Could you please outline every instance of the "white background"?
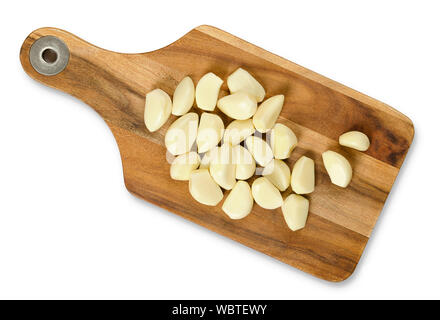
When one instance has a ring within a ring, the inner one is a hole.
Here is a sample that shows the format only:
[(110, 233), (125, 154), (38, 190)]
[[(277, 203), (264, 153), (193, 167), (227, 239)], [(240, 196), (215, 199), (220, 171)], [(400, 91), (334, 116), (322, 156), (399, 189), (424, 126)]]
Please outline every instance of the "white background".
[[(0, 298), (140, 298), (297, 299), (320, 298), (439, 298), (440, 272), (439, 242), (440, 238), (439, 181), (440, 52), (439, 45), (440, 23), (438, 1), (307, 1), (134, 1), (119, 1), (10, 1), (2, 5), (0, 67)], [(145, 52), (165, 46), (200, 24), (211, 24), (286, 58), (389, 104), (410, 117), (415, 123), (415, 139), (354, 276), (341, 283), (331, 283), (315, 278), (131, 196), (124, 187), (119, 151), (110, 130), (93, 110), (70, 96), (45, 87), (30, 79), (23, 71), (19, 62), (19, 49), (26, 36), (37, 27), (50, 26), (63, 28), (100, 47), (123, 52)]]

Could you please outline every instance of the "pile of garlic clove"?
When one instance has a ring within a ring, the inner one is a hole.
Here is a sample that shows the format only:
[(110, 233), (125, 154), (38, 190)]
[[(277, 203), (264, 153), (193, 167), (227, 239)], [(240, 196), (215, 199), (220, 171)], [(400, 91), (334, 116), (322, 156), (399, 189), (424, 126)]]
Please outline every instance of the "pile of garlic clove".
[[(176, 86), (172, 101), (167, 93), (160, 89), (153, 90), (146, 95), (144, 119), (147, 129), (151, 132), (159, 130), (166, 122), (171, 114), (179, 117), (169, 127), (165, 135), (165, 145), (169, 153), (175, 157), (171, 164), (170, 175), (173, 180), (189, 181), (189, 192), (196, 201), (208, 206), (217, 206), (224, 197), (224, 190), (230, 190), (222, 205), (222, 210), (232, 219), (242, 219), (251, 213), (254, 201), (264, 209), (275, 209), (280, 208), (288, 227), (294, 231), (304, 228), (306, 223), (309, 209), (309, 200), (304, 196), (313, 192), (315, 188), (315, 165), (314, 160), (303, 155), (295, 163), (291, 170), (285, 161), (290, 157), (298, 142), (297, 136), (287, 125), (276, 123), (284, 105), (284, 95), (275, 95), (265, 100), (266, 92), (262, 85), (246, 70), (239, 68), (227, 78), (227, 84), (230, 94), (218, 99), (223, 80), (212, 72), (204, 74), (195, 87), (191, 78), (187, 76)], [(347, 187), (352, 178), (352, 168), (348, 160), (339, 153), (329, 150), (322, 154), (323, 162), (332, 183), (343, 188)], [(339, 144), (361, 151), (366, 151), (370, 144), (369, 138), (363, 133), (358, 131), (350, 131), (339, 136)], [(233, 121), (225, 128), (222, 118), (215, 113), (211, 113), (216, 107)], [(203, 110), (200, 117), (196, 112), (190, 112), (195, 102), (199, 109)], [(283, 199), (281, 192), (286, 191), (290, 185), (293, 192)], [(246, 181), (257, 174), (262, 175), (254, 180), (251, 185)], [(268, 139), (265, 141), (262, 134), (267, 134)]]

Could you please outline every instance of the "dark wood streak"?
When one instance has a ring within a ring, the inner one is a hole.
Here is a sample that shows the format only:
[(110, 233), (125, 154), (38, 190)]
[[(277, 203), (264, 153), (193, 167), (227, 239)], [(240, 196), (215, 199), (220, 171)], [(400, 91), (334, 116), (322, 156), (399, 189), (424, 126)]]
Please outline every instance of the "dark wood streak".
[[(131, 103), (129, 98), (127, 98), (128, 94), (134, 95), (138, 98), (139, 102), (143, 102), (145, 97), (145, 93), (138, 91), (132, 89), (129, 84), (115, 77), (89, 60), (85, 58), (77, 56), (76, 58), (80, 60), (82, 65), (84, 65), (84, 70), (86, 70), (93, 73), (94, 77), (89, 78), (90, 81), (85, 88), (94, 90), (103, 96), (109, 98), (112, 103), (111, 105), (116, 106), (120, 112), (127, 116), (127, 123), (129, 128), (142, 129), (143, 132), (145, 128), (143, 119), (143, 115), (136, 111), (143, 107), (143, 103), (139, 103), (135, 108), (135, 104)], [(112, 118), (107, 118), (108, 114), (102, 110), (101, 114), (104, 119), (112, 122)], [(81, 78), (81, 74), (74, 74), (74, 78), (78, 79)], [(96, 104), (96, 108), (100, 108), (100, 104)], [(84, 72), (82, 69), (78, 73)], [(89, 104), (93, 106), (91, 101)], [(114, 93), (120, 93), (117, 95)]]

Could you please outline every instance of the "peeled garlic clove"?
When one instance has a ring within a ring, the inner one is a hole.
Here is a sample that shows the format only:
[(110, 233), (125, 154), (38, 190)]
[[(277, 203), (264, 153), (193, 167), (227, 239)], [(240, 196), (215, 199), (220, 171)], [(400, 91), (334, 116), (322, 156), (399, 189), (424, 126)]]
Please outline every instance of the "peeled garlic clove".
[(254, 158), (256, 162), (260, 165), (264, 167), (268, 165), (269, 163), (273, 158), (273, 153), (270, 147), (265, 141), (258, 137), (252, 136), (251, 136), (247, 138), (246, 137), (245, 144), (247, 148)]
[(291, 179), (291, 183), (292, 189), (295, 193), (300, 194), (306, 194), (310, 193), (314, 191), (315, 182), (315, 178), (314, 161), (306, 156), (303, 156), (297, 160), (292, 170)]
[(293, 131), (288, 127), (282, 124), (278, 123), (273, 127), (270, 133), (270, 144), (272, 148), (274, 155), (275, 159), (285, 159), (289, 158), (293, 150), (296, 146), (298, 142), (297, 138)]
[(225, 189), (230, 191), (236, 182), (235, 175), (236, 177), (236, 167), (234, 161), (233, 150), (231, 146), (224, 143), (219, 149), (211, 153), (212, 157), (210, 163), (209, 171), (212, 177), (218, 185)]
[(221, 201), (223, 197), (223, 193), (221, 189), (212, 178), (207, 169), (199, 169), (191, 172), (189, 180), (189, 189), (190, 193), (194, 199), (200, 203), (210, 206), (215, 206)]
[(286, 163), (281, 160), (273, 159), (263, 170), (262, 175), (266, 177), (271, 183), (281, 191), (285, 191), (289, 187), (290, 183), (291, 174), (290, 169)]
[(285, 199), (281, 209), (283, 213), (284, 218), (288, 226), (292, 231), (296, 231), (300, 229), (304, 228), (308, 216), (309, 206), (309, 201), (305, 198), (299, 195), (291, 194)]
[(168, 119), (171, 113), (172, 103), (170, 98), (167, 93), (160, 89), (156, 89), (151, 91), (146, 95), (144, 117), (144, 121), (147, 128), (150, 132), (157, 131)]
[(190, 153), (183, 154), (176, 157), (172, 163), (170, 169), (170, 175), (172, 179), (177, 180), (189, 180), (190, 175), (192, 171), (196, 170), (199, 166), (200, 162), (200, 156), (195, 152), (188, 152)]
[(251, 118), (246, 120), (235, 120), (230, 123), (227, 127), (224, 134), (223, 139), (223, 143), (228, 143), (232, 145), (236, 145), (242, 142), (246, 138), (251, 135), (255, 133), (255, 129)]
[(213, 73), (211, 72), (206, 74), (201, 78), (197, 84), (196, 89), (196, 103), (199, 108), (206, 111), (213, 111), (216, 105), (219, 93), (223, 80)]
[(264, 101), (258, 108), (253, 118), (253, 123), (255, 127), (259, 132), (264, 133), (272, 129), (275, 123), (278, 118), (284, 103), (284, 95), (276, 95)]
[(222, 210), (232, 219), (241, 219), (247, 216), (251, 212), (253, 205), (253, 199), (252, 195), (251, 190), (248, 183), (244, 181), (238, 181), (234, 186), (226, 198), (222, 206)]
[(186, 114), (190, 110), (194, 103), (195, 91), (194, 84), (191, 78), (187, 76), (187, 77), (183, 78), (176, 88), (173, 95), (172, 112), (173, 115), (180, 116)]
[(361, 151), (365, 151), (369, 148), (370, 144), (370, 142), (368, 136), (361, 132), (357, 131), (352, 131), (342, 134), (339, 138), (339, 144), (348, 147)]
[(227, 82), (228, 87), (231, 93), (234, 93), (240, 91), (246, 92), (255, 97), (256, 101), (260, 102), (264, 99), (265, 91), (262, 85), (248, 72), (241, 68), (239, 68), (235, 71), (228, 77)]
[(218, 100), (217, 105), (220, 110), (231, 118), (241, 120), (245, 120), (251, 118), (255, 113), (257, 109), (257, 103), (254, 97), (245, 92), (237, 92), (230, 95), (224, 97)]
[(193, 144), (197, 137), (198, 117), (197, 113), (188, 113), (174, 121), (168, 129), (165, 135), (165, 145), (167, 149), (170, 153), (174, 155), (178, 155), (186, 153), (190, 151)]
[(255, 179), (252, 185), (252, 194), (255, 201), (260, 207), (267, 209), (275, 209), (279, 207), (283, 204), (283, 200), (279, 190), (265, 177), (262, 177)]
[(248, 179), (254, 175), (256, 169), (256, 165), (255, 161), (253, 157), (248, 150), (240, 145), (233, 146), (234, 158), (236, 165), (236, 179), (240, 180), (244, 180)]
[(204, 112), (200, 118), (200, 122), (198, 130), (196, 142), (198, 147), (198, 152), (203, 153), (208, 151), (214, 147), (218, 145), (218, 144), (222, 138), (224, 130), (224, 125), (222, 119), (217, 115)]
[(347, 187), (351, 180), (352, 176), (352, 168), (348, 160), (343, 156), (338, 153), (329, 150), (322, 154), (324, 165), (329, 175), (331, 182), (336, 185), (344, 188)]

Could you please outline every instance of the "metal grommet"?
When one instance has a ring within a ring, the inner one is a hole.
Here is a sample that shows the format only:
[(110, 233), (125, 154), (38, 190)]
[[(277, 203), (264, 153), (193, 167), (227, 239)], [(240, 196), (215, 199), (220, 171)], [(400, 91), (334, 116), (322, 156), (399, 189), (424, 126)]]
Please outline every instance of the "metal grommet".
[(55, 75), (63, 71), (69, 62), (70, 54), (69, 50), (67, 46), (63, 41), (56, 37), (52, 36), (44, 36), (35, 41), (31, 47), (29, 56), (31, 64), (36, 71), (41, 74), (49, 76)]

